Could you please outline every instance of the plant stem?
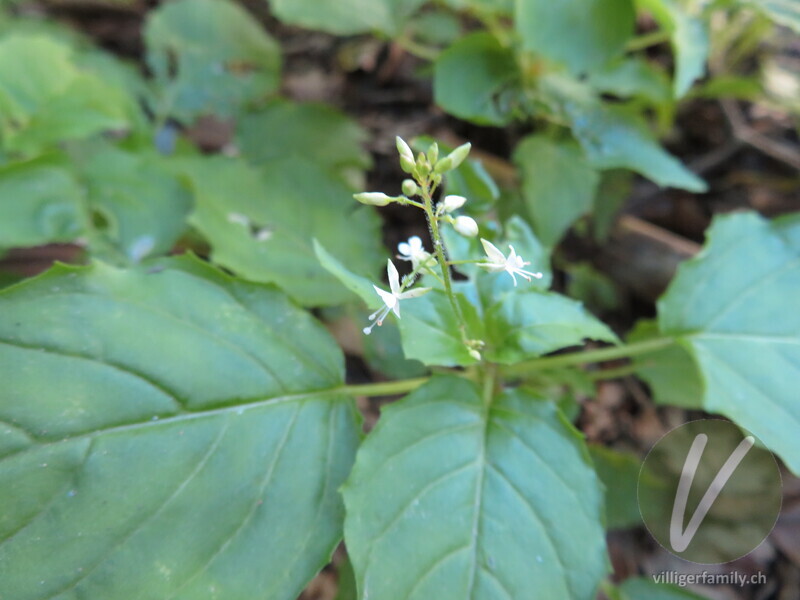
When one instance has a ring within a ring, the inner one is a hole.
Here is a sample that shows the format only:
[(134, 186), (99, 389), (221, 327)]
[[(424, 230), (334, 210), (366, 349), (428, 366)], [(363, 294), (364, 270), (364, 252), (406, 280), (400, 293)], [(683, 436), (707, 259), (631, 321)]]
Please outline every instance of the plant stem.
[(419, 58), (430, 61), (435, 61), (438, 57), (440, 53), (439, 49), (421, 44), (408, 37), (400, 37), (395, 40), (395, 43), (409, 53)]
[(428, 381), (429, 377), (416, 378), (396, 381), (362, 384), (356, 384), (346, 385), (336, 390), (342, 393), (363, 396), (384, 396), (401, 394), (412, 391)]
[(666, 42), (670, 39), (670, 32), (663, 30), (657, 30), (631, 39), (626, 45), (626, 51), (633, 52)]
[(630, 364), (625, 365), (617, 368), (603, 369), (587, 372), (586, 375), (590, 380), (597, 381), (621, 378), (632, 374), (636, 372), (640, 365)]
[(493, 363), (488, 363), (483, 373), (483, 392), (482, 396), (484, 404), (486, 407), (490, 406), (494, 397), (496, 382), (497, 384), (497, 364)]
[(434, 248), (434, 254), (440, 266), (444, 287), (459, 325), (462, 341), (466, 344), (467, 339), (466, 332), (466, 325), (460, 308), (452, 290), (450, 271), (444, 252), (444, 246), (439, 229), (438, 223), (433, 210), (432, 196), (429, 182), (424, 180), (421, 184), (421, 194), (424, 201), (424, 209), (430, 230)]
[(527, 361), (506, 367), (503, 372), (506, 376), (522, 376), (531, 371), (537, 371), (589, 363), (601, 362), (631, 357), (656, 351), (674, 343), (674, 338), (656, 338), (636, 343), (603, 348), (594, 350), (576, 352), (553, 356), (544, 357)]

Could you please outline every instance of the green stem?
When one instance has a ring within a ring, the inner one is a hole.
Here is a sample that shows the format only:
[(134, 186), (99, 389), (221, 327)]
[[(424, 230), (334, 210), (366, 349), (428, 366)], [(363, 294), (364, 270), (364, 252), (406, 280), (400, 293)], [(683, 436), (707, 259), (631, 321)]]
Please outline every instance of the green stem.
[(490, 406), (494, 397), (497, 380), (497, 364), (493, 363), (488, 363), (483, 374), (483, 395), (482, 395), (484, 406)]
[(449, 267), (444, 252), (444, 246), (439, 229), (437, 220), (434, 213), (430, 185), (427, 181), (423, 181), (421, 187), (421, 194), (424, 201), (424, 210), (428, 221), (434, 248), (434, 254), (440, 266), (445, 292), (449, 299), (459, 325), (462, 341), (466, 344), (467, 339), (466, 334), (466, 325), (461, 310), (453, 293)]
[(630, 357), (657, 351), (674, 343), (674, 338), (657, 338), (641, 342), (619, 346), (608, 347), (595, 350), (583, 351), (539, 358), (506, 367), (503, 372), (506, 376), (522, 376), (532, 371), (559, 368), (589, 363), (602, 362)]
[(342, 393), (360, 396), (383, 396), (403, 394), (414, 390), (428, 381), (429, 377), (418, 378), (386, 382), (363, 384), (352, 384), (341, 387), (338, 391)]
[(669, 41), (671, 35), (669, 31), (663, 30), (657, 30), (631, 39), (626, 45), (625, 49), (629, 52), (634, 52)]
[(597, 381), (621, 378), (635, 373), (641, 366), (637, 364), (628, 364), (621, 367), (608, 369), (603, 369), (587, 372), (586, 375), (590, 380)]
[(440, 53), (439, 49), (421, 44), (407, 37), (400, 37), (395, 40), (396, 44), (411, 54), (419, 58), (430, 61), (435, 61), (438, 57)]

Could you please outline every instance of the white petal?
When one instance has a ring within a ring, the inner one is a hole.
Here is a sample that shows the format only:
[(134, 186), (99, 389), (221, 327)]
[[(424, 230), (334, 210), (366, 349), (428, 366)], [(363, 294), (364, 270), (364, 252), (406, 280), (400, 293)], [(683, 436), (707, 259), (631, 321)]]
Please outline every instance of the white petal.
[(411, 246), (406, 242), (402, 242), (398, 244), (398, 251), (403, 257), (407, 257), (411, 256)]
[(392, 294), (396, 295), (400, 293), (399, 274), (396, 268), (390, 258), (387, 262), (387, 273), (390, 287)]
[(400, 319), (401, 318), (400, 313), (400, 304), (398, 301), (393, 308), (393, 310), (398, 319)]
[(406, 299), (418, 297), (423, 295), (431, 290), (433, 288), (415, 288), (402, 293), (397, 297), (400, 299)]
[(408, 241), (411, 251), (415, 253), (423, 249), (422, 239), (418, 236), (412, 236)]
[(375, 290), (381, 298), (385, 305), (390, 308), (393, 308), (397, 302), (397, 298), (395, 295), (385, 291), (373, 285)]
[(497, 248), (493, 244), (486, 240), (482, 238), (481, 241), (485, 252), (491, 263), (500, 264), (504, 264), (506, 261), (505, 255)]

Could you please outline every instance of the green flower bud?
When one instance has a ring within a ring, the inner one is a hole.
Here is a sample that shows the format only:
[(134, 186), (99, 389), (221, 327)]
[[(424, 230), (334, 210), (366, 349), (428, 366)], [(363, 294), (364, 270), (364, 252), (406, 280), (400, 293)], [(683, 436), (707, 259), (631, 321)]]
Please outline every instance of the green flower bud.
[(396, 135), (396, 146), (400, 157), (403, 157), (412, 162), (414, 162), (414, 158), (412, 150), (409, 146), (403, 139)]
[(415, 161), (404, 156), (400, 156), (400, 165), (402, 170), (406, 173), (412, 173), (416, 166)]
[(377, 206), (385, 206), (391, 202), (395, 201), (395, 198), (389, 196), (380, 192), (365, 192), (352, 195), (356, 200), (363, 204)]
[(402, 183), (402, 193), (407, 196), (412, 197), (418, 194), (418, 186), (413, 180), (409, 179), (405, 179)]
[(435, 164), (438, 160), (439, 152), (439, 148), (437, 143), (433, 142), (429, 148), (427, 154), (428, 160), (431, 164)]
[(444, 173), (452, 169), (453, 162), (449, 155), (442, 159), (437, 162), (434, 168), (434, 173), (439, 174)]
[(471, 148), (471, 143), (465, 143), (455, 149), (446, 157), (441, 160), (436, 166), (435, 172), (442, 173), (455, 169), (465, 160), (469, 153)]

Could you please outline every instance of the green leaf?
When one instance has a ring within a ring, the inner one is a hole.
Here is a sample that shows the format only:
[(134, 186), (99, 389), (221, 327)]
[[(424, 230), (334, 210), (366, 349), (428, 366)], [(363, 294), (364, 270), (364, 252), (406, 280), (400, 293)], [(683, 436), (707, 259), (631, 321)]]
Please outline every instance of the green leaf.
[(163, 157), (148, 152), (130, 153), (105, 145), (99, 147), (80, 167), (87, 186), (88, 200), (92, 208), (102, 214), (106, 226), (93, 234), (93, 242), (109, 243), (130, 262), (138, 262), (148, 256), (163, 254), (170, 250), (186, 227), (186, 222), (192, 203), (191, 193), (177, 178), (162, 166)]
[(567, 111), (573, 126), (573, 132), (583, 147), (591, 165), (600, 169), (626, 168), (637, 172), (662, 186), (670, 186), (697, 192), (704, 192), (707, 186), (700, 178), (689, 170), (660, 146), (646, 126), (630, 113), (622, 109), (604, 106), (599, 103), (583, 104), (567, 104)]
[(653, 104), (671, 103), (671, 92), (668, 77), (664, 72), (652, 63), (640, 58), (624, 58), (609, 64), (602, 68), (592, 71), (588, 78), (589, 83), (598, 91), (615, 95), (622, 98), (642, 98)]
[(248, 12), (236, 4), (227, 0), (175, 0), (161, 5), (149, 14), (145, 26), (144, 37), (147, 48), (147, 62), (161, 86), (161, 100), (157, 112), (163, 116), (168, 115), (187, 122), (206, 112), (232, 117), (246, 105), (264, 98), (276, 90), (279, 84), (280, 66), (280, 52), (277, 44)]
[(626, 579), (618, 589), (620, 593), (620, 600), (707, 600), (705, 596), (700, 596), (673, 584), (657, 583), (648, 578), (640, 577)]
[(245, 157), (250, 161), (257, 164), (290, 156), (304, 157), (337, 172), (346, 169), (367, 169), (371, 164), (371, 158), (363, 146), (367, 138), (366, 132), (354, 121), (329, 105), (313, 103), (300, 104), (278, 99), (257, 112), (247, 114), (240, 119), (237, 129), (237, 141)]
[(795, 383), (800, 375), (800, 313), (796, 309), (795, 299), (800, 288), (800, 250), (767, 221), (752, 213), (742, 213), (717, 218), (709, 231), (705, 251), (681, 266), (675, 279), (659, 302), (659, 328), (663, 334), (676, 336), (696, 361), (704, 382), (703, 409), (722, 414), (751, 431), (780, 456), (795, 473), (800, 473), (800, 440), (796, 434), (800, 425), (800, 412)]
[(631, 0), (563, 0), (559, 2), (550, 2), (546, 0), (517, 0), (515, 24), (522, 41), (523, 48), (554, 61), (565, 64), (574, 74), (581, 74), (601, 66), (622, 52), (634, 29), (635, 11)]
[(0, 167), (0, 248), (32, 246), (49, 243), (72, 241), (85, 232), (87, 227), (87, 217), (84, 206), (84, 192), (71, 172), (57, 164), (45, 161), (34, 161)]
[(493, 35), (486, 33), (476, 33), (462, 38), (441, 54), (435, 63), (434, 80), (434, 94), (436, 104), (452, 115), (482, 125), (506, 125), (513, 119), (513, 106), (517, 99), (520, 74), (512, 51), (499, 43)]
[[(398, 322), (406, 358), (418, 360), (427, 365), (450, 366), (466, 366), (477, 362), (470, 354), (462, 339), (459, 324), (450, 301), (444, 291), (435, 289), (420, 297), (403, 302), (401, 310), (401, 318)], [(461, 294), (454, 291), (456, 300), (465, 319), (467, 328), (466, 334), (468, 339), (481, 339), (483, 335), (483, 325), (474, 306)]]
[(180, 163), (179, 169), (186, 174), (194, 189), (196, 206), (191, 222), (211, 243), (213, 261), (249, 279), (277, 284), (303, 305), (325, 306), (339, 304), (352, 298), (347, 290), (319, 264), (311, 244), (315, 238), (334, 256), (356, 274), (366, 274), (376, 281), (385, 263), (385, 253), (380, 243), (379, 220), (373, 209), (357, 203), (346, 185), (318, 165), (296, 157), (270, 162), (256, 169), (239, 160), (217, 157), (188, 159)]
[(589, 163), (578, 145), (570, 142), (559, 142), (542, 134), (526, 137), (514, 152), (514, 162), (519, 166), (522, 179), (522, 192), (536, 236), (547, 246), (554, 246), (574, 221), (590, 211), (599, 181), (599, 175)]
[(283, 22), (307, 28), (320, 30), (339, 35), (349, 35), (357, 33), (380, 32), (390, 36), (399, 35), (407, 19), (423, 4), (423, 0), (341, 0), (321, 3), (314, 0), (270, 0), (270, 5), (275, 15)]
[(6, 149), (25, 155), (40, 153), (59, 141), (84, 138), (106, 130), (127, 128), (129, 121), (129, 102), (120, 91), (89, 72), (81, 71), (75, 63), (71, 49), (66, 45), (40, 35), (9, 35), (0, 40), (0, 123), (3, 129), (3, 144)]
[(640, 5), (651, 12), (664, 29), (670, 32), (672, 49), (675, 55), (675, 69), (673, 85), (674, 98), (681, 98), (688, 92), (695, 80), (702, 78), (705, 74), (706, 64), (710, 49), (710, 42), (706, 24), (699, 18), (689, 14), (683, 6), (674, 0), (637, 0)]
[(559, 294), (531, 289), (520, 290), (495, 296), (485, 302), (483, 317), (485, 321), (487, 348), (485, 354), (491, 360), (508, 364), (549, 353), (562, 348), (579, 345), (587, 338), (612, 342), (618, 341), (616, 336), (608, 327), (585, 310), (582, 304)]
[(340, 538), (343, 513), (337, 489), (350, 467), (359, 436), (351, 402), (336, 391), (343, 379), (343, 357), (332, 339), (319, 324), (271, 287), (234, 281), (195, 259), (164, 261), (156, 268), (123, 271), (98, 264), (89, 268), (56, 267), (42, 276), (0, 292), (0, 376), (15, 383), (0, 390), (0, 414), (5, 432), (0, 443), (0, 577), (7, 600), (86, 597), (120, 600), (136, 597), (190, 599), (215, 595), (227, 598), (294, 598), (325, 562)]
[(602, 520), (602, 492), (579, 434), (567, 423), (550, 402), (541, 401), (518, 390), (506, 392), (487, 406), (474, 385), (460, 378), (437, 377), (405, 399), (384, 409), (378, 424), (358, 452), (356, 463), (343, 491), (347, 511), (345, 534), (361, 597), (447, 600), (511, 598), (537, 597), (567, 599), (589, 599), (607, 568)]
[(800, 6), (795, 0), (742, 0), (742, 3), (761, 11), (768, 17), (777, 23), (793, 29), (795, 32), (800, 33)]
[(630, 528), (643, 525), (637, 498), (637, 491), (641, 467), (641, 459), (633, 454), (620, 452), (598, 445), (590, 445), (589, 449), (597, 474), (605, 487), (606, 526), (609, 530)]
[[(654, 401), (658, 403), (692, 409), (702, 408), (704, 392), (702, 376), (693, 358), (686, 348), (676, 344), (642, 355), (635, 356), (631, 359), (636, 367), (636, 374), (649, 385)], [(659, 337), (658, 326), (654, 321), (643, 320), (638, 322), (628, 337), (628, 342), (633, 343)]]

